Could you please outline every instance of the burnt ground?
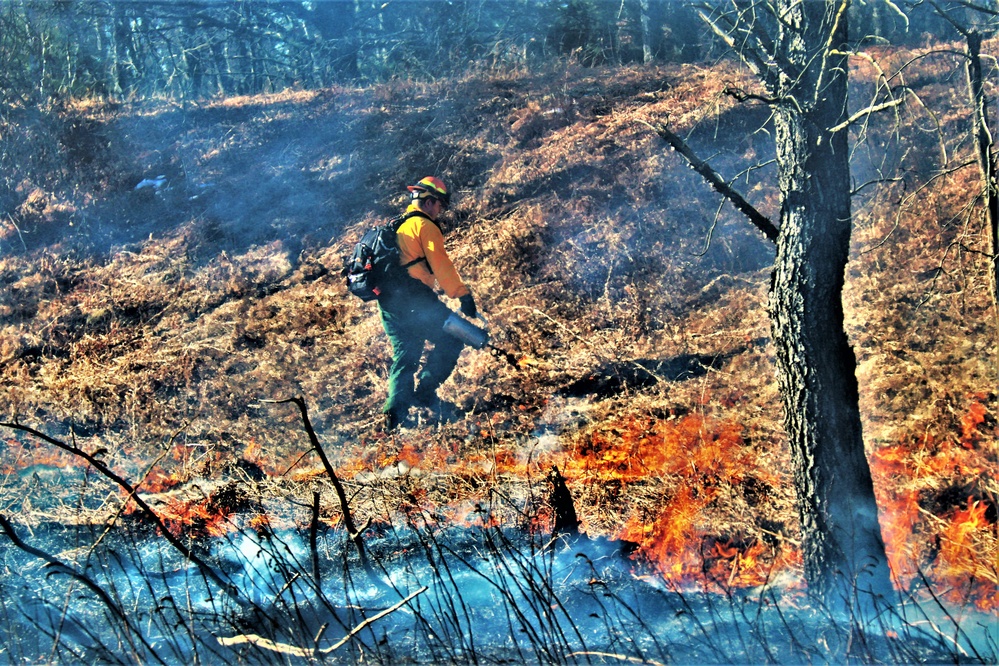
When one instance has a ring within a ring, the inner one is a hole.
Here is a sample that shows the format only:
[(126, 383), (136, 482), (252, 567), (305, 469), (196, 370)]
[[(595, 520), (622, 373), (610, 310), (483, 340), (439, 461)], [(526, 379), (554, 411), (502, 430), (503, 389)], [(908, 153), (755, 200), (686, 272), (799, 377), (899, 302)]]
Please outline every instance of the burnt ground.
[[(81, 102), (42, 119), (14, 114), (9, 155), (20, 167), (3, 189), (7, 220), (0, 231), (0, 346), (4, 420), (31, 426), (94, 453), (147, 494), (178, 533), (200, 538), (223, 532), (230, 517), (264, 513), (274, 525), (307, 530), (315, 490), (323, 525), (339, 526), (340, 509), (292, 406), (267, 402), (300, 395), (357, 514), (392, 525), (415, 507), (457, 524), (476, 524), (485, 505), (491, 520), (529, 532), (550, 530), (552, 515), (542, 481), (553, 464), (563, 472), (587, 538), (633, 542), (637, 562), (652, 576), (720, 580), (731, 590), (752, 587), (772, 571), (800, 577), (790, 466), (770, 353), (766, 303), (772, 248), (663, 145), (646, 123), (665, 119), (769, 216), (777, 215), (766, 109), (736, 104), (721, 89), (747, 76), (733, 65), (723, 64), (595, 70), (568, 66), (533, 73), (471, 75), (462, 80), (297, 92), (187, 104), (106, 105)], [(967, 168), (933, 180), (933, 159), (903, 164), (913, 182), (863, 190), (857, 198), (853, 256), (847, 276), (848, 331), (857, 353), (865, 429), (890, 555), (903, 580), (971, 580), (949, 588), (959, 603), (988, 605), (996, 592), (996, 332), (980, 253), (982, 237), (963, 213), (978, 174)], [(513, 359), (467, 349), (442, 394), (464, 411), (460, 419), (384, 434), (377, 425), (390, 353), (374, 307), (350, 299), (339, 273), (343, 258), (364, 228), (404, 206), (404, 185), (431, 172), (453, 184), (456, 201), (447, 221), (450, 252), (490, 321), (491, 339)], [(0, 511), (21, 526), (103, 524), (126, 509), (126, 497), (73, 457), (8, 428), (0, 445)], [(873, 168), (878, 142), (901, 146), (898, 155), (931, 155), (942, 139), (884, 118), (868, 125), (857, 152), (858, 174)], [(966, 113), (927, 60), (923, 101), (943, 107), (942, 140), (960, 154)]]

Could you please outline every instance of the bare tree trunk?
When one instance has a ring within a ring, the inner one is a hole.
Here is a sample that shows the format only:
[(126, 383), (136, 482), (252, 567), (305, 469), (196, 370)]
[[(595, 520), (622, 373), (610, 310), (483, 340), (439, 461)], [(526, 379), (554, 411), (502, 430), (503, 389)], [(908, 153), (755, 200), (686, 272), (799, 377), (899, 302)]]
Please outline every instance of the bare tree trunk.
[(847, 132), (830, 132), (847, 118), (846, 1), (804, 2), (779, 0), (776, 4), (782, 20), (777, 50), (785, 60), (777, 84), (776, 136), (781, 199), (781, 227), (770, 295), (771, 316), (779, 382), (794, 466), (805, 574), (810, 588), (831, 604), (848, 603), (856, 591), (886, 594), (891, 587), (871, 475), (863, 445), (855, 356), (845, 333), (842, 297), (851, 231), (850, 170)]
[(140, 78), (137, 69), (138, 60), (136, 56), (132, 18), (121, 5), (114, 5), (113, 10), (114, 61), (113, 62), (114, 92), (119, 95), (129, 96), (135, 93)]
[(994, 314), (999, 324), (999, 188), (996, 155), (994, 151), (994, 141), (988, 127), (988, 106), (984, 90), (981, 57), (982, 35), (975, 31), (965, 33), (967, 41), (967, 74), (973, 113), (973, 136), (983, 180), (983, 199), (987, 229), (990, 237), (989, 246), (991, 257), (990, 277)]
[(643, 58), (643, 64), (651, 64), (654, 58), (651, 42), (650, 27), (649, 4), (649, 0), (640, 0), (640, 26), (642, 42)]

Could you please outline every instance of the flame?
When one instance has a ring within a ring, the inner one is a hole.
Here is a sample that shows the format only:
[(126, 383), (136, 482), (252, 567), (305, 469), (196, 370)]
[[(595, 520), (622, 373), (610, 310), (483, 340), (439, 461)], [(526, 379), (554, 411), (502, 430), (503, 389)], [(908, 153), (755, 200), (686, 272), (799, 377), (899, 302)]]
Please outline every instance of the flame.
[(0, 458), (0, 475), (11, 475), (28, 468), (36, 466), (41, 466), (58, 468), (69, 467), (79, 462), (77, 457), (58, 448), (43, 446), (34, 446), (16, 439), (12, 438), (5, 441), (2, 458)]
[(200, 502), (192, 502), (177, 498), (171, 498), (165, 506), (158, 508), (157, 514), (174, 536), (189, 536), (193, 533), (213, 537), (222, 537), (235, 527), (228, 521), (229, 515), (224, 511), (212, 511), (208, 500)]
[(703, 518), (709, 505), (718, 498), (722, 487), (739, 485), (750, 470), (764, 483), (780, 483), (778, 476), (754, 467), (739, 424), (709, 420), (697, 414), (690, 414), (675, 421), (625, 421), (593, 436), (580, 450), (571, 469), (577, 473), (609, 480), (630, 481), (644, 479), (652, 475), (678, 477), (675, 489), (652, 514), (636, 509), (628, 518), (618, 537), (637, 544), (635, 559), (651, 567), (670, 583), (678, 585), (723, 588), (756, 586), (764, 584), (776, 570), (795, 569), (800, 563), (800, 557), (793, 548), (774, 547), (758, 539), (715, 534)]
[(918, 551), (913, 547), (912, 538), (920, 522), (919, 492), (914, 491), (900, 493), (897, 497), (887, 498), (880, 503), (882, 515), (890, 518), (882, 520), (882, 533), (889, 564), (896, 577), (903, 581), (913, 581), (919, 575), (918, 560)]
[(412, 443), (407, 442), (396, 456), (396, 463), (401, 462), (407, 464), (410, 468), (414, 468), (420, 465), (424, 458), (424, 453), (418, 452)]
[(753, 587), (767, 584), (775, 571), (792, 570), (800, 567), (800, 553), (796, 550), (783, 548), (776, 550), (762, 541), (710, 536), (696, 526), (705, 502), (695, 496), (693, 489), (684, 487), (669, 503), (666, 509), (651, 523), (646, 523), (636, 513), (630, 517), (620, 535), (622, 539), (638, 543), (637, 555), (670, 583), (679, 587), (710, 587), (724, 589), (736, 587)]
[[(471, 450), (458, 438), (361, 441), (353, 452), (342, 452), (341, 478), (395, 466), (448, 475), (447, 494), (415, 484), (405, 490), (409, 507), (462, 526), (497, 527), (508, 518), (488, 508), (489, 477), (534, 478), (539, 470), (556, 463), (567, 480), (588, 484), (645, 483), (653, 479), (670, 480), (658, 505), (633, 508), (615, 537), (636, 543), (635, 562), (674, 584), (712, 589), (760, 586), (777, 573), (801, 571), (801, 554), (795, 546), (709, 523), (708, 510), (750, 475), (763, 485), (776, 487), (790, 482), (781, 472), (757, 468), (757, 452), (743, 440), (743, 425), (693, 412), (670, 420), (625, 414), (580, 433), (565, 450), (533, 452), (528, 459), (517, 441), (503, 440), (501, 414), (479, 424), (479, 438), (493, 442), (488, 451)], [(927, 431), (904, 437), (873, 452), (870, 458), (886, 550), (897, 586), (906, 590), (926, 576), (935, 584), (934, 590), (949, 601), (973, 605), (984, 611), (999, 610), (999, 533), (996, 528), (994, 500), (980, 480), (995, 478), (994, 450), (988, 444), (988, 429), (995, 421), (985, 396), (970, 396), (965, 410), (956, 412), (948, 432)], [(215, 497), (185, 498), (175, 489), (192, 475), (191, 449), (177, 444), (167, 458), (177, 464), (154, 468), (138, 483), (143, 493), (168, 494), (155, 509), (173, 534), (220, 536), (232, 530), (237, 507)], [(74, 456), (57, 449), (9, 439), (0, 448), (0, 474), (13, 474), (37, 464), (58, 467), (80, 464)], [(270, 473), (294, 466), (267, 455), (258, 441), (250, 439), (241, 456)], [(545, 508), (532, 506), (528, 528), (542, 530), (551, 523)], [(318, 465), (295, 470), (292, 480), (305, 482), (325, 473)], [(197, 460), (200, 466), (222, 465), (222, 454), (211, 449)], [(266, 516), (246, 516), (251, 526), (266, 526)], [(971, 490), (956, 506), (954, 489)], [(126, 464), (146, 468), (133, 457)]]
[(710, 577), (714, 582), (728, 588), (735, 587), (749, 587), (763, 585), (768, 581), (771, 568), (764, 561), (764, 557), (770, 549), (767, 545), (757, 539), (747, 543), (737, 543), (730, 539), (724, 542), (716, 540), (713, 550), (705, 559), (705, 575)]
[(995, 468), (993, 454), (980, 445), (983, 441), (981, 425), (988, 422), (989, 416), (982, 401), (973, 396), (960, 422), (960, 433), (938, 437), (928, 434), (883, 447), (872, 454), (870, 461), (881, 517), (882, 532), (889, 561), (898, 586), (906, 590), (926, 576), (947, 600), (960, 604), (969, 603), (984, 611), (999, 610), (999, 534), (994, 523), (994, 506), (979, 494), (969, 494), (961, 506), (955, 507), (940, 503), (941, 492), (948, 488), (973, 488), (979, 479), (994, 478)]
[(456, 506), (442, 507), (442, 513), (447, 519), (450, 524), (477, 528), (490, 529), (503, 527), (502, 519), (480, 503), (464, 502)]
[(623, 540), (639, 543), (637, 554), (669, 579), (677, 579), (699, 570), (701, 562), (696, 550), (687, 546), (696, 541), (695, 521), (703, 508), (704, 500), (695, 497), (692, 487), (683, 486), (651, 524), (645, 522), (637, 511), (629, 518), (619, 536)]
[(985, 422), (987, 411), (985, 405), (980, 401), (974, 401), (969, 407), (967, 413), (962, 417), (961, 422), (962, 433), (961, 442), (966, 448), (970, 448), (983, 438), (979, 430), (979, 426)]
[(295, 469), (289, 476), (290, 479), (297, 482), (307, 482), (315, 479), (324, 477), (326, 473), (325, 469), (320, 465), (316, 465), (305, 468)]
[(141, 484), (142, 491), (148, 493), (163, 493), (181, 484), (184, 480), (179, 472), (168, 472), (158, 469), (153, 469), (143, 480)]
[[(224, 536), (239, 529), (234, 519), (238, 513), (247, 509), (250, 503), (246, 493), (236, 481), (221, 484), (206, 495), (202, 494), (192, 496), (180, 490), (174, 490), (146, 498), (159, 519), (174, 536), (199, 538)], [(254, 527), (266, 524), (268, 519), (255, 511), (249, 518), (249, 526)], [(127, 515), (139, 515), (141, 510), (131, 501), (123, 513)]]
[(632, 482), (645, 479), (651, 475), (675, 475), (697, 479), (705, 477), (736, 482), (741, 480), (743, 471), (751, 461), (741, 435), (742, 427), (734, 423), (710, 423), (699, 414), (689, 414), (677, 420), (667, 421), (629, 419), (611, 423), (592, 433), (568, 461), (566, 476), (596, 476), (604, 480)]
[(529, 356), (525, 355), (518, 359), (516, 365), (520, 368), (537, 367), (541, 364), (539, 362), (536, 358)]
[(968, 597), (980, 610), (996, 610), (999, 606), (999, 573), (997, 569), (998, 562), (994, 559), (989, 565), (983, 551), (996, 553), (996, 534), (986, 516), (989, 505), (983, 501), (968, 496), (966, 507), (955, 512), (954, 517), (942, 532), (936, 569), (940, 578), (951, 583), (951, 589), (944, 593), (945, 598), (961, 603)]

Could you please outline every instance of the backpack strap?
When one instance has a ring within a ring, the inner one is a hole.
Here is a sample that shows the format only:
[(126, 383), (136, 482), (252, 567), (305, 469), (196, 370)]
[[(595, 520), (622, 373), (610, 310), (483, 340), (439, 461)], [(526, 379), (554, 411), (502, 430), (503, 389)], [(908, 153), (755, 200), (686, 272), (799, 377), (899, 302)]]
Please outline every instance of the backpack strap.
[(425, 213), (418, 210), (408, 211), (405, 215), (400, 215), (393, 219), (391, 223), (396, 230), (401, 227), (404, 222), (413, 217), (421, 217), (429, 221), (433, 222), (435, 221)]
[[(414, 217), (421, 217), (433, 223), (435, 221), (422, 211), (414, 210), (396, 218), (393, 222), (393, 229), (397, 232), (406, 221)], [(428, 267), (429, 269), (429, 263), (424, 255), (405, 264), (401, 264), (401, 268), (406, 269), (422, 261), (427, 262)]]

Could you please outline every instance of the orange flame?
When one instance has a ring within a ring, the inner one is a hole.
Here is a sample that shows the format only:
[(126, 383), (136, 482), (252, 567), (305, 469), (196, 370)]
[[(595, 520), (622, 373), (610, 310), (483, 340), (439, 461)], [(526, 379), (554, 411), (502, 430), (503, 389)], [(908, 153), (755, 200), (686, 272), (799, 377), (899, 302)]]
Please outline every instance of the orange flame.
[(75, 456), (58, 448), (43, 446), (33, 446), (15, 439), (6, 439), (5, 443), (6, 447), (0, 460), (0, 475), (11, 475), (35, 465), (60, 468), (72, 466), (79, 460)]
[(985, 405), (982, 402), (976, 401), (970, 405), (967, 413), (962, 417), (961, 422), (962, 433), (961, 444), (967, 448), (972, 448), (982, 437), (979, 431), (979, 426), (985, 422), (987, 413)]
[(235, 527), (228, 521), (229, 513), (225, 511), (211, 511), (210, 501), (196, 502), (187, 501), (177, 498), (171, 498), (165, 506), (158, 509), (157, 513), (170, 532), (175, 536), (183, 536), (199, 535), (215, 537), (222, 537)]
[(936, 568), (939, 576), (951, 583), (951, 589), (944, 593), (944, 597), (960, 604), (969, 598), (980, 610), (994, 610), (999, 608), (999, 578), (996, 560), (987, 565), (983, 551), (991, 544), (991, 551), (995, 552), (995, 533), (986, 517), (989, 504), (968, 496), (966, 507), (955, 512), (953, 520), (946, 526), (941, 536)]
[(676, 420), (616, 423), (614, 427), (592, 437), (572, 463), (571, 470), (605, 479), (638, 480), (652, 475), (680, 477), (676, 489), (664, 502), (657, 515), (649, 516), (637, 510), (629, 517), (618, 538), (637, 543), (636, 559), (647, 564), (673, 584), (728, 588), (763, 585), (775, 571), (795, 567), (794, 550), (773, 547), (757, 539), (744, 539), (713, 534), (709, 525), (704, 525), (704, 513), (725, 485), (739, 485), (751, 469), (760, 480), (776, 484), (780, 481), (774, 474), (755, 469), (742, 437), (742, 428), (738, 423), (710, 421), (697, 414), (690, 414)]
[(948, 441), (927, 435), (917, 440), (884, 447), (874, 452), (870, 460), (881, 517), (882, 532), (889, 561), (898, 586), (906, 590), (925, 575), (932, 581), (938, 594), (959, 605), (969, 603), (986, 612), (999, 608), (999, 535), (994, 524), (994, 506), (979, 497), (969, 494), (964, 505), (956, 509), (937, 502), (941, 489), (969, 487), (969, 483), (994, 476), (994, 464), (988, 452), (978, 445), (981, 441), (981, 424), (987, 422), (988, 415), (981, 401), (973, 401), (961, 421), (961, 433)]

